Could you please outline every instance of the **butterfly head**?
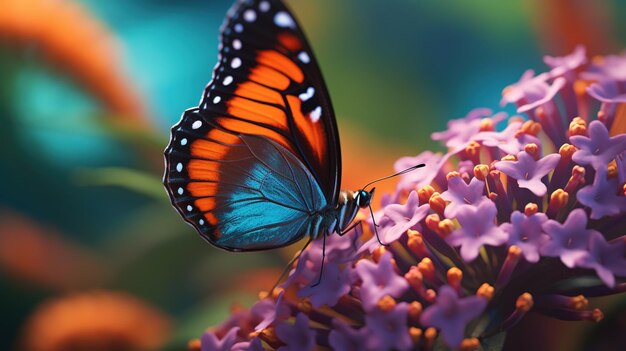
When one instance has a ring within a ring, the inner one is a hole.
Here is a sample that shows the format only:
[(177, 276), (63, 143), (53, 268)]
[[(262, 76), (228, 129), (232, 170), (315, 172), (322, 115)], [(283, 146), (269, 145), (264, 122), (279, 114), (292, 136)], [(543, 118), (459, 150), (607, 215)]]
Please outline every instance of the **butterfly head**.
[(365, 190), (362, 189), (357, 191), (356, 201), (357, 205), (361, 208), (369, 207), (375, 190), (375, 188), (372, 188), (369, 192)]

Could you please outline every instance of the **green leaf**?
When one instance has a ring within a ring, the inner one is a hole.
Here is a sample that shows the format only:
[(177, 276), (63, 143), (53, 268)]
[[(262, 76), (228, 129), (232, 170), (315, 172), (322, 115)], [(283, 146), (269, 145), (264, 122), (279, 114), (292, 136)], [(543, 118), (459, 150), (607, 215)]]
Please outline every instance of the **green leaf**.
[(161, 180), (153, 175), (148, 173), (126, 168), (111, 167), (106, 168), (90, 169), (81, 169), (76, 172), (76, 179), (79, 184), (85, 186), (115, 186), (127, 189), (139, 193), (157, 200), (167, 202), (167, 198)]

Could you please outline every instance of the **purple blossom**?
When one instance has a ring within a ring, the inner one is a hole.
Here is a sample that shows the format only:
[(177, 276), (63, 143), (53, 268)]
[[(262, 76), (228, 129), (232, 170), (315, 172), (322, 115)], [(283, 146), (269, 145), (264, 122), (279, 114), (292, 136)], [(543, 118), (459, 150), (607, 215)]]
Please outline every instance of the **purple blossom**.
[[(356, 231), (351, 231), (342, 236), (336, 235), (331, 235), (326, 237), (325, 250), (326, 258), (327, 262), (334, 262), (338, 263), (351, 261), (356, 253), (354, 243), (357, 235)], [(310, 252), (309, 257), (322, 257), (322, 252), (324, 248), (324, 244), (323, 240), (316, 240), (311, 243), (308, 251)]]
[(586, 91), (591, 96), (597, 100), (606, 103), (626, 103), (626, 92), (620, 89), (620, 83), (613, 81), (603, 81), (605, 82), (595, 83), (588, 87)]
[(597, 171), (595, 175), (593, 184), (586, 186), (578, 191), (576, 196), (579, 202), (585, 206), (591, 208), (591, 219), (599, 219), (605, 216), (613, 216), (619, 214), (626, 209), (626, 197), (617, 195), (618, 183), (616, 178), (608, 179), (606, 170), (603, 168)]
[(500, 161), (495, 164), (495, 168), (503, 172), (512, 178), (516, 179), (520, 187), (528, 189), (538, 196), (546, 195), (547, 189), (546, 185), (540, 180), (556, 167), (560, 158), (560, 154), (551, 154), (546, 156), (541, 159), (536, 161), (531, 155), (524, 151), (517, 154), (517, 161)]
[(520, 102), (524, 100), (526, 94), (526, 90), (530, 90), (535, 85), (539, 83), (544, 82), (548, 78), (547, 74), (543, 74), (536, 77), (534, 75), (534, 70), (530, 69), (525, 71), (517, 82), (506, 87), (503, 92), (503, 96), (500, 103), (502, 107), (503, 106), (509, 103), (516, 103)]
[(480, 248), (484, 245), (498, 246), (507, 241), (507, 234), (494, 223), (497, 213), (497, 209), (495, 205), (492, 201), (483, 201), (477, 206), (464, 206), (458, 209), (457, 214), (457, 219), (461, 228), (455, 230), (445, 239), (449, 244), (455, 247), (461, 246), (460, 252), (463, 259), (467, 262), (471, 262), (478, 256)]
[(392, 256), (390, 252), (386, 252), (381, 256), (378, 264), (368, 260), (360, 260), (357, 264), (355, 270), (356, 275), (362, 280), (361, 291), (361, 299), (365, 310), (370, 311), (374, 309), (381, 298), (387, 295), (397, 298), (401, 296), (408, 289), (408, 282), (394, 271), (392, 260)]
[(593, 63), (588, 71), (581, 73), (582, 78), (587, 80), (602, 81), (610, 80), (617, 81), (626, 81), (626, 53), (619, 55), (610, 55), (603, 57), (599, 63)]
[(486, 117), (492, 114), (492, 110), (485, 108), (477, 108), (469, 112), (464, 118), (451, 120), (447, 122), (447, 130), (442, 132), (436, 132), (431, 134), (431, 139), (439, 141), (445, 141), (446, 147), (453, 149), (465, 146), (480, 130), (481, 121), (482, 117)]
[(305, 313), (298, 313), (295, 319), (295, 323), (293, 324), (281, 323), (276, 326), (276, 335), (286, 346), (279, 347), (277, 351), (287, 351), (294, 350), (311, 351), (315, 349), (315, 330), (309, 328), (309, 319)]
[(333, 319), (333, 328), (330, 332), (329, 339), (329, 344), (334, 350), (357, 351), (365, 350), (370, 332), (366, 326), (356, 330), (346, 323), (339, 319)]
[(618, 183), (623, 185), (626, 181), (626, 152), (621, 152), (623, 153), (618, 154), (615, 159), (617, 168), (618, 176)]
[(485, 183), (474, 177), (467, 185), (461, 176), (455, 176), (448, 179), (448, 189), (441, 194), (441, 197), (445, 200), (449, 202), (444, 211), (445, 217), (452, 218), (456, 217), (459, 209), (464, 206), (476, 206), (483, 201), (490, 201), (487, 197), (483, 195), (485, 187)]
[(253, 338), (251, 341), (239, 342), (233, 345), (231, 351), (264, 351), (261, 340), (258, 338)]
[(476, 296), (469, 296), (464, 298), (460, 298), (455, 290), (448, 285), (444, 285), (439, 290), (436, 303), (425, 309), (421, 316), (421, 323), (427, 326), (432, 326), (438, 328), (445, 343), (451, 347), (457, 347), (461, 344), (467, 324), (481, 314), (487, 304), (486, 299)]
[(616, 157), (620, 153), (626, 150), (626, 134), (610, 137), (607, 129), (603, 123), (599, 121), (592, 121), (588, 127), (588, 131), (589, 137), (580, 135), (570, 136), (570, 142), (579, 149), (573, 154), (572, 159), (577, 163), (581, 165), (590, 165), (596, 170), (607, 167), (608, 163)]
[(422, 187), (429, 184), (439, 175), (442, 168), (445, 163), (449, 158), (449, 154), (443, 155), (433, 153), (429, 151), (425, 151), (414, 157), (403, 157), (397, 160), (394, 164), (394, 168), (397, 172), (422, 163), (426, 164), (426, 166), (417, 171), (404, 174), (398, 182), (397, 189), (410, 190)]
[(503, 93), (503, 97), (501, 101), (501, 105), (512, 102), (518, 105), (517, 113), (521, 113), (529, 111), (546, 103), (551, 101), (558, 92), (565, 86), (566, 82), (564, 78), (556, 78), (550, 86), (547, 82), (548, 74), (542, 74), (533, 77), (534, 73), (532, 70), (527, 70), (522, 76), (518, 82), (506, 88)]
[(554, 57), (546, 55), (543, 59), (546, 64), (551, 68), (550, 72), (550, 76), (553, 77), (567, 76), (572, 74), (575, 70), (583, 65), (587, 62), (586, 51), (584, 45), (578, 45), (571, 54), (565, 56), (559, 57)]
[(322, 278), (319, 284), (314, 286), (307, 286), (301, 289), (298, 293), (298, 297), (310, 297), (311, 304), (316, 308), (318, 308), (324, 305), (334, 306), (340, 298), (351, 290), (350, 281), (350, 265), (343, 269), (342, 269), (335, 263), (331, 261), (327, 261), (325, 266)]
[(626, 242), (623, 237), (614, 242), (607, 242), (600, 232), (596, 232), (591, 235), (589, 242), (589, 254), (577, 260), (576, 265), (583, 268), (590, 268), (595, 270), (598, 276), (608, 287), (615, 287), (615, 275), (620, 276), (626, 276)]
[(540, 251), (543, 256), (552, 257), (560, 257), (561, 261), (569, 268), (575, 267), (577, 261), (588, 255), (587, 246), (590, 236), (598, 232), (592, 229), (586, 229), (587, 225), (587, 215), (583, 209), (574, 209), (569, 215), (563, 224), (553, 220), (548, 220), (542, 225), (542, 229), (547, 233), (550, 239), (542, 246)]
[(316, 278), (319, 273), (321, 266), (320, 256), (312, 256), (309, 250), (304, 250), (300, 255), (298, 259), (296, 267), (291, 271), (285, 283), (281, 284), (286, 287), (293, 284), (302, 285), (309, 284)]
[(523, 123), (518, 121), (510, 123), (502, 132), (495, 132), (491, 131), (487, 132), (481, 132), (475, 136), (474, 140), (481, 141), (483, 145), (491, 147), (496, 147), (507, 154), (516, 154), (524, 149), (525, 144), (533, 143), (537, 145), (542, 145), (536, 137), (526, 134), (516, 135)]
[(518, 246), (522, 251), (522, 253), (527, 261), (533, 263), (538, 262), (540, 257), (539, 252), (541, 246), (547, 241), (548, 237), (542, 230), (542, 226), (548, 219), (544, 213), (540, 212), (527, 216), (519, 211), (514, 211), (511, 215), (511, 223), (502, 223), (499, 227), (509, 235), (508, 244)]
[(560, 77), (555, 79), (551, 85), (540, 81), (535, 85), (529, 86), (525, 96), (527, 103), (518, 107), (517, 112), (520, 113), (526, 112), (534, 109), (553, 100), (556, 94), (565, 86), (566, 82), (564, 78)]
[[(202, 337), (202, 349), (261, 350), (331, 348), (341, 350), (401, 350), (444, 347), (458, 348), (464, 337), (477, 337), (484, 348), (489, 349), (500, 346), (490, 344), (492, 332), (512, 330), (524, 316), (534, 300), (542, 312), (562, 319), (597, 320), (601, 313), (582, 306), (579, 295), (591, 296), (620, 292), (623, 284), (616, 284), (617, 277), (626, 275), (626, 238), (620, 230), (626, 226), (626, 199), (623, 195), (626, 170), (625, 134), (615, 127), (625, 122), (617, 104), (626, 90), (626, 55), (597, 61), (587, 74), (598, 78), (585, 95), (580, 93), (577, 85), (588, 66), (583, 47), (564, 57), (545, 57), (551, 71), (536, 76), (529, 70), (519, 82), (505, 89), (503, 102), (513, 102), (533, 120), (540, 123), (523, 126), (517, 115), (509, 119), (507, 128), (499, 132), (480, 132), (481, 118), (492, 113), (482, 109), (474, 110), (464, 118), (449, 122), (447, 131), (433, 134), (433, 138), (445, 142), (449, 150), (443, 155), (426, 152), (399, 160), (395, 166), (398, 171), (422, 162), (428, 164), (427, 168), (405, 175), (394, 193), (383, 196), (379, 210), (346, 236), (326, 236), (326, 264), (320, 286), (311, 287), (321, 272), (323, 240), (316, 240), (304, 251), (283, 285), (285, 293), (259, 302), (250, 310), (234, 312), (228, 320)], [(560, 149), (569, 138), (567, 124), (577, 114), (588, 123), (588, 136), (572, 136), (577, 151), (572, 163), (552, 150), (570, 153), (570, 145)], [(428, 185), (439, 192), (446, 203), (444, 219), (419, 200), (417, 189)], [(597, 275), (605, 283), (598, 286), (569, 284), (567, 297), (559, 287), (577, 278)], [(434, 345), (424, 336), (416, 344), (413, 337), (431, 327), (439, 329), (439, 339)], [(478, 142), (480, 167), (476, 169), (477, 157), (462, 151), (470, 141)], [(568, 204), (561, 206), (561, 195), (552, 201), (550, 192), (561, 187), (570, 195)], [(374, 218), (384, 242), (394, 242), (383, 249), (374, 234)], [(500, 170), (476, 179), (472, 174), (494, 168)], [(504, 152), (518, 157), (513, 161), (500, 161)], [(579, 158), (589, 165), (584, 173), (576, 163)], [(494, 122), (506, 116), (502, 111), (488, 118)], [(531, 152), (523, 151), (530, 142), (538, 147)], [(618, 138), (610, 139), (607, 129), (614, 130)], [(461, 175), (445, 177), (450, 170)], [(410, 228), (418, 231), (405, 236)], [(525, 260), (517, 260), (519, 251)], [(596, 116), (603, 121), (591, 122)]]
[(416, 191), (411, 191), (408, 197), (405, 205), (393, 204), (385, 207), (383, 220), (385, 218), (389, 219), (381, 223), (380, 226), (381, 241), (384, 243), (390, 243), (397, 240), (410, 229), (417, 229), (420, 221), (426, 217), (430, 209), (429, 205), (425, 204), (419, 207), (419, 198)]
[(409, 350), (412, 346), (412, 342), (407, 325), (407, 316), (408, 308), (407, 303), (403, 302), (397, 304), (391, 311), (384, 311), (380, 309), (375, 309), (366, 315), (366, 327), (370, 333), (368, 340), (368, 350)]
[(208, 331), (203, 334), (201, 338), (201, 351), (230, 351), (233, 346), (236, 342), (237, 334), (240, 328), (238, 327), (233, 327), (225, 334), (221, 340), (218, 339), (214, 332), (210, 332)]
[(255, 327), (255, 331), (263, 330), (273, 323), (277, 320), (280, 321), (286, 319), (289, 315), (289, 308), (281, 302), (285, 291), (281, 291), (278, 296), (275, 302), (269, 298), (264, 299), (256, 303), (250, 310), (253, 321), (259, 321)]

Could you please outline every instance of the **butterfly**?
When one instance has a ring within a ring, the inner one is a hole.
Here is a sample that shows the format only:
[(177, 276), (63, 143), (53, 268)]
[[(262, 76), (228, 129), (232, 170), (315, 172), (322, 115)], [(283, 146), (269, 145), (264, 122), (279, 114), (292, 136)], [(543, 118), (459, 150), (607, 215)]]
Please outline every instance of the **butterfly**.
[(369, 207), (373, 192), (362, 189), (355, 191), (340, 190), (341, 158), (338, 130), (328, 91), (310, 46), (294, 16), (280, 0), (239, 0), (231, 8), (221, 29), (219, 60), (213, 71), (213, 77), (205, 89), (199, 105), (184, 112), (180, 121), (172, 127), (170, 142), (165, 151), (166, 166), (164, 183), (173, 205), (184, 219), (190, 224), (212, 245), (230, 251), (249, 251), (270, 249), (289, 245), (308, 236), (310, 240), (336, 233), (342, 235), (352, 228), (351, 224), (360, 208)]

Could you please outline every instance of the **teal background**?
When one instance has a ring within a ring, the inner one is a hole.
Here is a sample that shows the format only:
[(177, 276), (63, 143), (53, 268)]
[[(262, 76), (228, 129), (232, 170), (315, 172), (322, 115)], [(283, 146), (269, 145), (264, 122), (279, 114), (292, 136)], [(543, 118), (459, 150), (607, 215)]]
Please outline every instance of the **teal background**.
[[(19, 274), (0, 259), (0, 349), (11, 349), (19, 338), (24, 321), (42, 300), (76, 290), (103, 289), (130, 292), (172, 317), (173, 331), (168, 347), (179, 348), (205, 328), (224, 319), (232, 302), (251, 303), (256, 297), (256, 289), (240, 287), (256, 270), (263, 280), (254, 287), (269, 289), (293, 251), (243, 254), (226, 253), (204, 243), (175, 213), (160, 185), (162, 149), (166, 146), (170, 126), (176, 122), (184, 109), (196, 105), (217, 58), (218, 30), (231, 1), (169, 0), (106, 1), (86, 0), (77, 2), (105, 27), (118, 46), (119, 66), (144, 105), (150, 126), (139, 130), (125, 128), (111, 122), (115, 117), (91, 93), (61, 70), (55, 69), (34, 44), (11, 45), (0, 34), (0, 214), (24, 217), (37, 226), (55, 231), (64, 241), (87, 249), (109, 273), (100, 280), (66, 288), (53, 287)], [(546, 70), (541, 60), (544, 53), (563, 54), (572, 48), (547, 41), (541, 25), (542, 1), (464, 1), (396, 0), (384, 1), (314, 1), (288, 1), (312, 44), (332, 97), (341, 132), (365, 156), (374, 148), (388, 157), (371, 160), (371, 167), (389, 173), (393, 159), (427, 149), (443, 150), (429, 139), (432, 132), (443, 130), (448, 119), (461, 117), (474, 107), (488, 107), (498, 111), (501, 89), (517, 80), (526, 69)], [(593, 53), (609, 53), (621, 50), (626, 39), (626, 4), (618, 1), (600, 1), (588, 6), (607, 15), (609, 45)]]

